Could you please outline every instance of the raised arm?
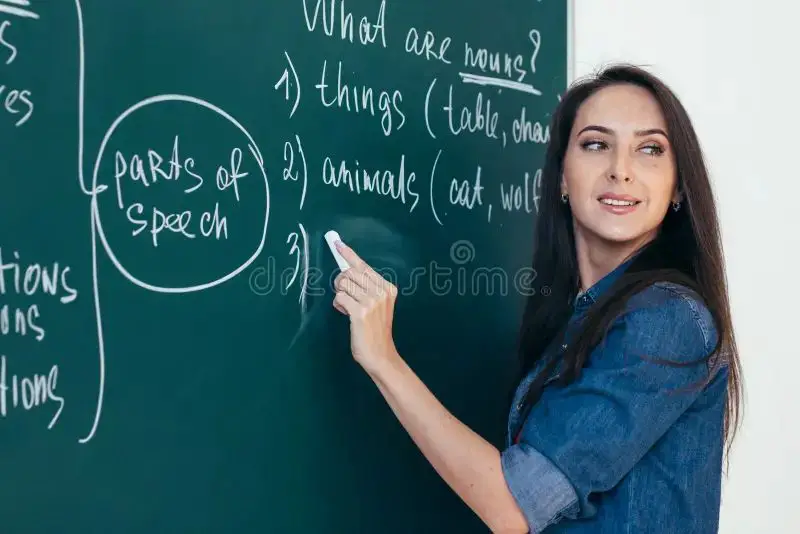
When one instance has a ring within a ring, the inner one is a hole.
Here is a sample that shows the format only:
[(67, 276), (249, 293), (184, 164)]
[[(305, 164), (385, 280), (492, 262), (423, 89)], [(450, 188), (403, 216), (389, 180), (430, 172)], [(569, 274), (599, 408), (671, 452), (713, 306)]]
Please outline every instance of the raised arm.
[(339, 251), (352, 267), (337, 276), (335, 283), (337, 291), (333, 306), (351, 318), (351, 348), (355, 359), (374, 381), (399, 421), (432, 466), (443, 479), (494, 533), (528, 533), (529, 529), (525, 518), (509, 490), (504, 478), (498, 449), (455, 418), (436, 398), (399, 355), (392, 339), (392, 323), (396, 289), (361, 260), (351, 249), (342, 245)]

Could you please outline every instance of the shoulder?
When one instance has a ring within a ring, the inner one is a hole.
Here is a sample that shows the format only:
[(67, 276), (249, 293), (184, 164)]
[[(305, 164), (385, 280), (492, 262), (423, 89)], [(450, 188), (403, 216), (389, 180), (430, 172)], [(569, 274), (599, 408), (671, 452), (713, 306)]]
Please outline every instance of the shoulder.
[(621, 327), (623, 334), (621, 341), (630, 348), (636, 348), (649, 353), (654, 351), (672, 359), (685, 360), (694, 360), (707, 357), (716, 346), (718, 333), (713, 316), (701, 295), (689, 287), (671, 282), (656, 282), (635, 294), (630, 298), (613, 326)]

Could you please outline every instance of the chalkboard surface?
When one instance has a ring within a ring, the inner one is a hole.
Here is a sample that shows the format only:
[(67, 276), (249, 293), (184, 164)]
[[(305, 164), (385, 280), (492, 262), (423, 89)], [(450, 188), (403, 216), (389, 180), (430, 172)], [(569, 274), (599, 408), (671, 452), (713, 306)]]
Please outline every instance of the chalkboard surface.
[(0, 512), (3, 534), (74, 533), (370, 533), (485, 532), (485, 528), (436, 475), (349, 353), (348, 321), (332, 308), (330, 283), (337, 269), (322, 237), (331, 228), (400, 288), (395, 339), (406, 360), (453, 413), (496, 444), (502, 445), (508, 389), (513, 386), (514, 340), (524, 295), (546, 290), (529, 267), (549, 114), (567, 83), (567, 3), (555, 1), (373, 0), (322, 1), (188, 0), (2, 1), (0, 12)]

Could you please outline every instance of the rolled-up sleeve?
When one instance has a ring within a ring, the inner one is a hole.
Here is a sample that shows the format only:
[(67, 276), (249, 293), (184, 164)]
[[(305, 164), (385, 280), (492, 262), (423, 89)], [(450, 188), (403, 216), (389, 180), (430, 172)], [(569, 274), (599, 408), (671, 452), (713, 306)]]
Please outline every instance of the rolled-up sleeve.
[(538, 533), (548, 526), (557, 522), (563, 517), (574, 517), (578, 510), (578, 497), (570, 482), (560, 470), (544, 456), (525, 442), (509, 447), (501, 453), (501, 464), (507, 485), (526, 519), (531, 533)]
[[(592, 517), (596, 512), (592, 495), (612, 489), (634, 466), (696, 399), (708, 374), (708, 366), (703, 360), (715, 345), (716, 335), (710, 314), (698, 301), (669, 288), (654, 285), (636, 307), (630, 308), (613, 323), (605, 338), (593, 351), (579, 377), (569, 385), (548, 387), (528, 415), (518, 441), (501, 452), (502, 467), (508, 487), (528, 521), (530, 532), (535, 533), (566, 518), (573, 519)], [(652, 359), (664, 359), (674, 363), (659, 362)]]

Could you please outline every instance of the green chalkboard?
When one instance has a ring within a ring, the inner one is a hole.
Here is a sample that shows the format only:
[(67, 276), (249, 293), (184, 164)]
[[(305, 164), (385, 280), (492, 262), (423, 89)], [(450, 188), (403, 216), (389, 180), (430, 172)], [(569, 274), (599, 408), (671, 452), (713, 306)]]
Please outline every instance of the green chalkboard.
[(42, 1), (0, 1), (0, 521), (3, 534), (76, 533), (371, 533), (482, 532), (486, 529), (436, 475), (349, 353), (348, 320), (333, 309), (330, 283), (337, 269), (322, 237), (331, 228), (402, 289), (396, 312), (396, 342), (405, 359), (455, 415), (500, 446), (505, 432), (507, 394), (514, 381), (514, 339), (525, 293), (542, 289), (529, 268), (539, 180), (550, 112), (567, 83), (567, 3), (558, 1), (370, 0), (323, 1), (189, 0)]

